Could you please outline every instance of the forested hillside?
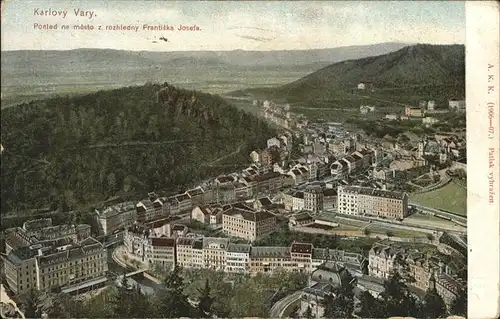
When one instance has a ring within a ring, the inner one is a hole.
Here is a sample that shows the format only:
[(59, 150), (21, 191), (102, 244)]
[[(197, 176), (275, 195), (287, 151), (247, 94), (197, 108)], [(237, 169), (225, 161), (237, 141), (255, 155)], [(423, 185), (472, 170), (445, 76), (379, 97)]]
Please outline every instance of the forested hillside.
[(107, 91), (76, 97), (61, 97), (33, 102), (2, 110), (1, 119), (2, 145), (4, 149), (1, 160), (1, 202), (2, 212), (14, 209), (33, 208), (53, 208), (71, 209), (82, 203), (89, 203), (119, 194), (142, 193), (156, 189), (178, 190), (202, 178), (235, 169), (234, 164), (244, 164), (253, 148), (265, 145), (265, 140), (275, 133), (263, 121), (230, 105), (218, 96), (178, 89), (166, 83), (162, 86), (150, 84)]
[[(247, 93), (254, 95), (263, 92), (269, 97), (285, 99), (290, 102), (301, 101), (324, 101), (356, 98), (363, 95), (380, 99), (406, 101), (419, 101), (420, 99), (435, 100), (437, 104), (443, 104), (450, 98), (464, 99), (465, 93), (465, 47), (461, 45), (433, 45), (422, 44), (405, 47), (395, 52), (382, 55), (354, 60), (349, 60), (335, 63), (310, 74), (296, 81), (279, 87), (259, 89), (255, 88), (236, 92), (240, 95)], [(360, 83), (370, 83), (374, 90), (359, 91), (356, 86)]]

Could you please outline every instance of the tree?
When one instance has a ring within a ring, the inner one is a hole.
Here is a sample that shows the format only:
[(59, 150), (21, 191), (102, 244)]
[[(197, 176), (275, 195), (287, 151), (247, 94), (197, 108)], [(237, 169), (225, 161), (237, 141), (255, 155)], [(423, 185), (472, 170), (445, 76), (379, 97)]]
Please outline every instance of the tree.
[(183, 288), (184, 288), (183, 279), (180, 275), (181, 270), (180, 267), (176, 266), (173, 271), (168, 274), (164, 281), (165, 286), (166, 287), (157, 292), (154, 304), (155, 315), (158, 317), (174, 318), (183, 317), (189, 317), (191, 313), (191, 306), (186, 295), (184, 295)]
[(364, 318), (381, 318), (386, 316), (383, 303), (372, 296), (370, 292), (364, 291), (360, 297), (360, 310), (356, 313), (359, 317)]
[(120, 280), (120, 284), (116, 288), (114, 295), (110, 303), (112, 308), (115, 315), (121, 318), (126, 318), (130, 316), (132, 303), (132, 288), (127, 279), (124, 272)]
[(41, 317), (40, 298), (40, 293), (36, 290), (33, 288), (31, 289), (30, 289), (23, 304), (24, 304), (24, 312), (25, 318), (37, 318)]
[(324, 302), (325, 312), (324, 316), (328, 318), (352, 318), (354, 310), (354, 297), (353, 288), (351, 284), (353, 278), (346, 272), (348, 278), (343, 278), (343, 281), (340, 287), (333, 288), (330, 294), (325, 298)]
[(446, 316), (446, 306), (443, 300), (437, 292), (435, 288), (429, 289), (426, 293), (422, 306), (422, 317), (431, 319), (438, 318), (442, 318)]
[(150, 302), (148, 298), (141, 290), (140, 286), (136, 285), (131, 291), (131, 310), (129, 316), (132, 318), (146, 318), (152, 316), (151, 310), (151, 306)]
[[(310, 319), (314, 318), (312, 311), (312, 309), (310, 305), (309, 304), (303, 316), (305, 318)], [(326, 314), (326, 312), (323, 317), (328, 318), (329, 318)]]
[(208, 277), (205, 282), (205, 284), (204, 288), (199, 290), (200, 295), (199, 300), (198, 308), (202, 313), (207, 315), (211, 314), (212, 310), (212, 305), (214, 301), (214, 298), (210, 296), (211, 289), (210, 289)]
[(287, 317), (292, 318), (300, 318), (299, 311), (300, 311), (300, 307), (298, 306), (294, 306), (289, 316)]
[(70, 318), (74, 317), (72, 314), (72, 308), (68, 309), (61, 298), (52, 298), (52, 303), (50, 307), (46, 312), (49, 318)]
[(465, 289), (461, 289), (458, 294), (457, 296), (451, 304), (450, 307), (450, 313), (454, 315), (458, 315), (465, 316), (467, 315), (467, 292)]
[(401, 276), (395, 271), (384, 284), (384, 291), (381, 295), (384, 303), (385, 310), (387, 317), (392, 316), (410, 316), (419, 317), (419, 304), (417, 299), (412, 295), (410, 293), (408, 289), (403, 282)]

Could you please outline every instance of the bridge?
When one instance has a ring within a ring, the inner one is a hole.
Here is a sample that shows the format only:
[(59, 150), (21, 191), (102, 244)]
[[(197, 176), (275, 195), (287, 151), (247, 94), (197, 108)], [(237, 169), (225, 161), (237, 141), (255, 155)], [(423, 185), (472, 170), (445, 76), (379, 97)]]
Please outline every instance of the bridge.
[(125, 274), (126, 277), (129, 278), (127, 277), (132, 277), (139, 274), (144, 274), (146, 271), (146, 269), (137, 269), (139, 270), (132, 271), (128, 273)]
[(104, 242), (104, 244), (103, 244), (105, 248), (108, 248), (122, 243), (124, 241), (120, 240), (115, 240), (108, 242)]

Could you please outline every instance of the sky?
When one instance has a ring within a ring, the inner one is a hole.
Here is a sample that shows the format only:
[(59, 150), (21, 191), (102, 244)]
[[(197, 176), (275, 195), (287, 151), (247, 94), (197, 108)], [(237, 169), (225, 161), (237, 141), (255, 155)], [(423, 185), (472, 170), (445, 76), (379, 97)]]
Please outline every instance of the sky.
[[(2, 50), (64, 50), (80, 48), (104, 48), (139, 51), (244, 50), (296, 50), (329, 48), (354, 45), (364, 45), (387, 42), (446, 44), (465, 44), (465, 1), (266, 1), (116, 1), (8, 0), (2, 2), (1, 31)], [(142, 29), (144, 25), (171, 25), (175, 30), (154, 31)], [(138, 30), (106, 30), (108, 26), (138, 26)], [(199, 31), (177, 31), (179, 25), (198, 26)], [(65, 16), (42, 16), (48, 10), (52, 12), (67, 12)], [(94, 30), (73, 30), (74, 25), (94, 26)], [(38, 29), (45, 25), (58, 25), (56, 30)], [(75, 10), (90, 12), (85, 16), (76, 16)], [(63, 25), (69, 26), (67, 30), (62, 29)], [(164, 36), (168, 41), (158, 39)]]

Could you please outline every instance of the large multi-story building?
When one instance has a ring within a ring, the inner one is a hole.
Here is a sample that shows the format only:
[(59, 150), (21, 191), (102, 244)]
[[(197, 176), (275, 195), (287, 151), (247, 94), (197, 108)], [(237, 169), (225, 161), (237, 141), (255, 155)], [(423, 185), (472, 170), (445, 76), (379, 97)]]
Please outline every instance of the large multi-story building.
[(293, 242), (290, 248), (290, 259), (292, 266), (296, 268), (298, 272), (312, 272), (312, 265), (313, 245), (309, 243), (299, 243)]
[(150, 199), (142, 201), (136, 204), (136, 218), (138, 222), (142, 223), (168, 216), (167, 204), (160, 198), (150, 198)]
[(408, 216), (408, 194), (401, 192), (389, 191), (357, 186), (338, 186), (338, 198), (337, 211), (342, 214), (357, 215), (365, 215), (381, 217), (393, 219), (402, 219)]
[(275, 231), (276, 229), (276, 216), (273, 214), (265, 210), (260, 211), (256, 211), (249, 207), (246, 208), (242, 205), (238, 207), (233, 206), (232, 208), (224, 212), (222, 220), (223, 231), (229, 236), (241, 238), (251, 241), (257, 240)]
[(437, 292), (443, 299), (443, 300), (448, 307), (453, 303), (462, 290), (464, 290), (466, 287), (465, 283), (461, 280), (457, 278), (446, 273), (441, 273), (437, 275), (435, 282), (435, 287)]
[(12, 228), (5, 230), (5, 237), (6, 253), (8, 253), (12, 250), (17, 248), (24, 247), (43, 241), (51, 241), (59, 239), (69, 239), (72, 243), (77, 243), (91, 236), (91, 229), (90, 225), (84, 224), (74, 225), (64, 224), (53, 226), (50, 218), (47, 219), (34, 220), (29, 223), (25, 223), (22, 228), (18, 227)]
[(130, 226), (135, 222), (137, 213), (136, 208), (134, 204), (130, 202), (131, 203), (125, 203), (113, 206), (107, 208), (103, 211), (96, 210), (97, 219), (101, 233), (105, 235), (109, 235), (118, 230), (126, 228)]
[(176, 250), (176, 259), (177, 265), (182, 266), (180, 267), (186, 268), (193, 267), (193, 245), (196, 239), (192, 238), (188, 238), (180, 237), (178, 239), (177, 237)]
[(176, 242), (174, 238), (162, 237), (153, 237), (149, 239), (146, 247), (146, 261), (148, 262), (150, 267), (158, 267), (169, 270), (173, 269), (175, 265), (176, 255), (175, 249), (176, 247)]
[(301, 211), (305, 209), (305, 205), (304, 192), (302, 191), (296, 191), (292, 196), (292, 211)]
[(337, 189), (335, 188), (325, 188), (323, 192), (323, 209), (321, 210), (327, 211), (331, 211), (336, 210), (337, 206)]
[(253, 194), (263, 194), (278, 190), (283, 186), (288, 176), (282, 174), (278, 172), (267, 172), (269, 173), (259, 174), (253, 177), (253, 181), (255, 181), (255, 189)]
[(368, 271), (370, 276), (381, 278), (388, 279), (394, 270), (399, 270), (400, 265), (397, 261), (401, 258), (405, 258), (403, 256), (403, 251), (397, 247), (393, 247), (388, 245), (375, 244), (369, 252), (369, 262)]
[(243, 244), (238, 244), (230, 243), (227, 248), (226, 255), (226, 264), (225, 271), (231, 273), (231, 272), (240, 273), (248, 273), (250, 270), (250, 257), (251, 245)]
[(203, 252), (204, 268), (208, 268), (218, 270), (224, 270), (226, 266), (226, 253), (229, 242), (228, 238), (204, 237), (203, 240)]
[(289, 247), (252, 247), (250, 253), (250, 273), (269, 273), (280, 270), (290, 270), (291, 266), (290, 249)]
[(191, 256), (192, 260), (191, 267), (199, 269), (204, 268), (205, 268), (204, 251), (204, 243), (203, 239), (199, 238), (200, 239), (195, 239), (192, 246), (192, 254)]
[(316, 213), (322, 211), (324, 207), (324, 194), (322, 186), (312, 185), (308, 186), (304, 192), (304, 208), (306, 211), (310, 211)]
[(18, 248), (2, 256), (4, 267), (5, 278), (10, 289), (16, 294), (21, 294), (26, 292), (33, 288), (44, 291), (50, 291), (57, 288), (61, 288), (72, 285), (81, 285), (90, 280), (103, 279), (107, 271), (107, 256), (106, 251), (102, 244), (90, 237), (76, 244), (69, 242), (59, 245), (57, 240)]
[(145, 261), (145, 257), (148, 244), (148, 240), (150, 232), (150, 230), (143, 225), (138, 224), (131, 226), (125, 230), (124, 235), (124, 246), (127, 253), (134, 255), (138, 257), (143, 261)]

